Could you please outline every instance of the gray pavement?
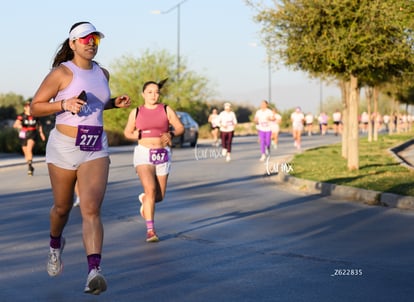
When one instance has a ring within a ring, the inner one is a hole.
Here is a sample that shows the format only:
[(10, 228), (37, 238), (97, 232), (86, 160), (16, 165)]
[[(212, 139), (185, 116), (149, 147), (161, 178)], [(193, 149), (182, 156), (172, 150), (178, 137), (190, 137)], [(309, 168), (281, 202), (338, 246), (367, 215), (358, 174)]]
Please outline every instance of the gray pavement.
[[(360, 202), (371, 205), (377, 205), (398, 208), (406, 210), (414, 210), (414, 197), (397, 195), (398, 194), (385, 193), (344, 186), (335, 185), (327, 183), (321, 183), (292, 177), (280, 171), (276, 180), (294, 190), (302, 191), (307, 193), (320, 194), (328, 196), (347, 199), (347, 200)], [(414, 138), (391, 149), (390, 152), (400, 163), (409, 169), (414, 169)], [(0, 153), (0, 172), (6, 168), (26, 164), (22, 155), (16, 154), (12, 154)], [(296, 151), (292, 149), (285, 153), (273, 159), (275, 160), (283, 160), (288, 161)], [(115, 153), (124, 152), (131, 149), (131, 146), (119, 146), (110, 148), (111, 153)], [(309, 147), (313, 147), (340, 140), (337, 138), (333, 140), (321, 140)], [(33, 163), (40, 163), (45, 161), (44, 156), (34, 156)], [(200, 139), (198, 144), (209, 144), (211, 140)], [(305, 144), (304, 149), (308, 148)], [(268, 165), (272, 165), (271, 161)]]
[[(0, 197), (0, 301), (220, 301), (412, 301), (414, 290), (412, 278), (414, 271), (414, 240), (410, 230), (414, 227), (413, 212), (365, 205), (318, 194), (287, 190), (276, 181), (277, 175), (265, 175), (265, 165), (259, 162), (258, 146), (254, 138), (235, 138), (232, 162), (226, 163), (210, 145), (202, 144), (197, 149), (185, 148), (174, 150), (173, 163), (166, 200), (157, 206), (156, 225), (162, 242), (155, 244), (145, 244), (145, 224), (139, 216), (137, 196), (142, 190), (131, 165), (132, 146), (113, 150), (108, 188), (102, 211), (105, 236), (102, 268), (108, 283), (108, 290), (99, 296), (85, 295), (82, 291), (86, 276), (86, 262), (81, 240), (81, 218), (79, 208), (74, 208), (64, 233), (67, 243), (63, 257), (65, 268), (63, 274), (51, 279), (45, 271), (49, 227), (48, 214), (52, 198), (46, 165), (37, 162), (35, 177), (26, 176), (24, 167), (16, 165), (1, 168)], [(274, 159), (280, 163), (294, 151), (291, 137), (282, 137)], [(335, 141), (335, 136), (304, 138), (304, 148)]]
[[(406, 165), (409, 169), (414, 169), (414, 140), (411, 140), (391, 150), (401, 161), (401, 163)], [(22, 155), (18, 154), (10, 153), (0, 153), (0, 168), (9, 167), (19, 165), (24, 165), (26, 164)], [(116, 147), (110, 147), (111, 152), (117, 152), (130, 149), (130, 146), (120, 146)], [(44, 156), (34, 156), (33, 162), (44, 162), (45, 159)], [(198, 143), (205, 144), (211, 142), (207, 139), (200, 139)], [(293, 154), (294, 150), (290, 153)]]

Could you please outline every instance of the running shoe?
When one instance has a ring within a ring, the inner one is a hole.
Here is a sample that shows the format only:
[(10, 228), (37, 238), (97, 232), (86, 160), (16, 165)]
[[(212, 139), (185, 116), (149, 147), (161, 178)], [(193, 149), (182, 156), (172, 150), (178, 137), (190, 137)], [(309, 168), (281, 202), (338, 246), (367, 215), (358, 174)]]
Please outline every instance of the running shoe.
[(87, 280), (84, 291), (84, 293), (89, 293), (94, 295), (98, 295), (102, 292), (106, 291), (107, 287), (107, 284), (105, 279), (101, 272), (100, 268), (95, 268), (90, 271), (88, 275)]
[(146, 193), (141, 193), (138, 197), (139, 200), (141, 204), (140, 208), (140, 212), (141, 216), (145, 219), (144, 214), (143, 202), (143, 198), (145, 194)]
[(146, 242), (159, 242), (159, 239), (154, 230), (149, 230), (148, 232), (147, 230), (147, 235)]
[(227, 153), (226, 158), (226, 162), (230, 162), (231, 161), (231, 157), (229, 153)]
[(63, 270), (63, 263), (61, 259), (61, 255), (62, 255), (65, 244), (65, 239), (63, 236), (61, 239), (61, 247), (57, 249), (50, 248), (49, 255), (48, 253), (47, 271), (49, 275), (49, 276), (53, 277), (59, 275)]
[(77, 196), (73, 204), (73, 207), (78, 207), (80, 204), (80, 200), (79, 196)]
[(33, 176), (34, 172), (34, 167), (30, 165), (28, 168), (27, 174), (31, 176)]
[(264, 155), (263, 153), (260, 158), (260, 161), (263, 161), (261, 162), (265, 161), (266, 157), (265, 153)]

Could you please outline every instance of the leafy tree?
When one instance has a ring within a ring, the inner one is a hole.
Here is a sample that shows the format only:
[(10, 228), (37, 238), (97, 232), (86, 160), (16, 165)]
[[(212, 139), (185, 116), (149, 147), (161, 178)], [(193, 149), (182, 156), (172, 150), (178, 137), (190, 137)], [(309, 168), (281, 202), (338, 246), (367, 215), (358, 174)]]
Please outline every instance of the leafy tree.
[(333, 77), (343, 82), (340, 86), (345, 85), (341, 90), (347, 92), (344, 98), (344, 116), (347, 128), (346, 135), (347, 145), (346, 156), (348, 160), (348, 169), (353, 170), (359, 169), (358, 140), (358, 118), (359, 92), (362, 84), (369, 81), (375, 86), (379, 83), (384, 82), (394, 76), (401, 76), (413, 67), (413, 51), (414, 47), (412, 13), (414, 9), (414, 1), (396, 0), (289, 0), (273, 1), (275, 7), (266, 7), (254, 0), (245, 2), (259, 10), (256, 16), (256, 21), (262, 24), (263, 42), (271, 55), (272, 60), (277, 63), (282, 62), (293, 69), (297, 69), (307, 72), (312, 76)]
[(14, 93), (9, 93), (7, 94), (0, 94), (0, 120), (13, 119), (13, 120), (16, 118), (17, 114), (23, 111), (24, 100), (24, 96), (18, 95)]
[(130, 109), (125, 109), (111, 110), (111, 113), (103, 112), (107, 130), (123, 134), (123, 129), (126, 123), (131, 108), (137, 107), (143, 103), (141, 95), (143, 84), (148, 81), (160, 81), (167, 78), (168, 79), (162, 90), (162, 102), (168, 104), (175, 110), (189, 112), (199, 123), (205, 116), (205, 112), (208, 110), (205, 102), (212, 93), (208, 88), (208, 80), (204, 77), (188, 69), (185, 61), (181, 61), (180, 79), (178, 83), (176, 76), (176, 70), (175, 57), (164, 50), (158, 51), (145, 50), (139, 58), (132, 55), (128, 55), (116, 60), (111, 66), (111, 75), (110, 84), (111, 90), (114, 95), (127, 94), (132, 98), (132, 105)]

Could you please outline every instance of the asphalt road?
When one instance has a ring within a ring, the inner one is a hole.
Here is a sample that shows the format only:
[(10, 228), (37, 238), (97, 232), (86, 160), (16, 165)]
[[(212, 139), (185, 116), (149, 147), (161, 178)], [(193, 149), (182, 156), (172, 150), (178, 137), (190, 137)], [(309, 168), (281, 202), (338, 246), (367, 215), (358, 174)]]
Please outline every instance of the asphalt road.
[[(0, 301), (210, 301), (412, 301), (414, 296), (414, 235), (414, 212), (374, 206), (291, 191), (276, 183), (274, 175), (267, 176), (265, 165), (259, 161), (259, 148), (256, 137), (235, 138), (231, 162), (227, 163), (220, 155), (220, 149), (206, 144), (191, 148), (174, 149), (172, 170), (165, 201), (157, 206), (156, 225), (161, 242), (154, 244), (145, 243), (145, 222), (140, 218), (137, 197), (142, 189), (132, 167), (132, 146), (113, 149), (109, 183), (102, 212), (105, 234), (102, 268), (108, 283), (108, 290), (99, 296), (83, 294), (87, 268), (81, 236), (81, 222), (79, 208), (74, 208), (64, 233), (66, 244), (63, 260), (65, 264), (63, 275), (50, 279), (45, 270), (48, 247), (49, 224), (48, 213), (53, 201), (46, 166), (43, 162), (36, 163), (35, 177), (26, 176), (24, 166), (1, 167), (0, 198)], [(272, 157), (278, 166), (287, 168), (282, 159), (295, 152), (291, 137), (284, 136)], [(304, 137), (304, 148), (338, 141), (335, 136)]]

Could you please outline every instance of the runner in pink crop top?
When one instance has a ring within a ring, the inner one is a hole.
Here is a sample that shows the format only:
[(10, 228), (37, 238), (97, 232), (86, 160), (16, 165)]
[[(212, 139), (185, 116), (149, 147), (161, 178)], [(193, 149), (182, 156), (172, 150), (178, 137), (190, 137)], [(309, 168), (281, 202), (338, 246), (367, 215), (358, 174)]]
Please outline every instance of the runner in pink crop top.
[(166, 109), (164, 104), (158, 104), (155, 109), (151, 109), (144, 107), (146, 106), (141, 106), (138, 108), (138, 112), (136, 120), (136, 129), (139, 129), (140, 133), (140, 138), (159, 137), (164, 133), (169, 132), (169, 121), (166, 113)]
[[(143, 84), (142, 95), (144, 101), (144, 105), (131, 111), (129, 115), (127, 124), (124, 130), (125, 137), (138, 142), (134, 149), (133, 163), (137, 174), (141, 182), (144, 192), (140, 194), (138, 199), (141, 203), (140, 211), (141, 215), (145, 220), (147, 231), (146, 242), (158, 242), (159, 238), (156, 233), (154, 221), (155, 213), (155, 203), (163, 200), (166, 193), (167, 183), (172, 160), (172, 154), (170, 146), (172, 145), (172, 139), (174, 135), (178, 136), (184, 134), (184, 127), (175, 111), (170, 107), (159, 103), (160, 91), (166, 80), (164, 80), (158, 83), (154, 81), (149, 81)], [(169, 131), (170, 123), (174, 130)]]

